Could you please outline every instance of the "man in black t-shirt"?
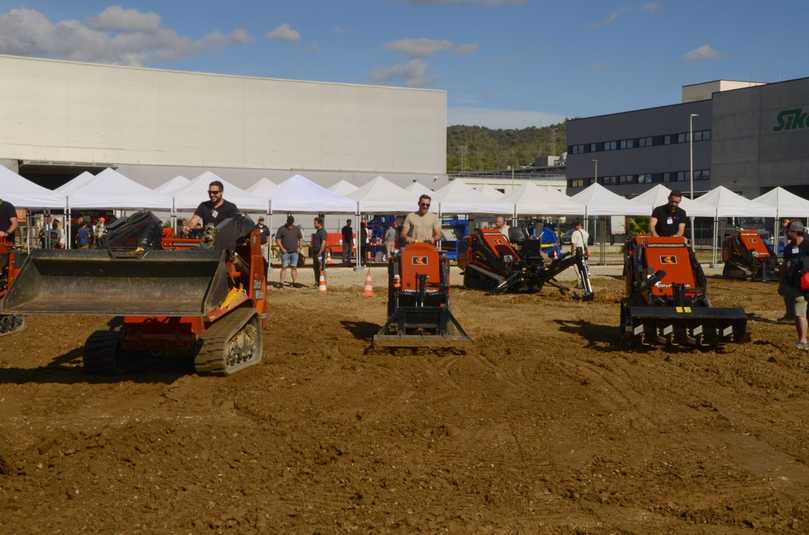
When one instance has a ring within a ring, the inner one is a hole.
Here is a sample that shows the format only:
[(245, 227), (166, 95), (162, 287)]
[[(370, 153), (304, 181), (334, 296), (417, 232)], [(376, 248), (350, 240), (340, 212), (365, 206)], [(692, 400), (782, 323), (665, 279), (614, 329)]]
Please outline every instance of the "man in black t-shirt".
[(341, 229), (342, 249), (343, 263), (351, 263), (354, 237), (353, 229), (351, 225), (351, 219), (346, 219), (346, 225)]
[(224, 220), (240, 214), (240, 212), (236, 205), (224, 199), (223, 194), (223, 185), (219, 180), (209, 183), (208, 193), (210, 200), (201, 203), (187, 223), (183, 227), (183, 231), (186, 233), (196, 229), (203, 228), (209, 224), (217, 225)]
[(679, 207), (683, 195), (678, 191), (672, 191), (669, 195), (669, 201), (666, 205), (662, 205), (655, 208), (652, 213), (650, 223), (651, 232), (653, 236), (667, 237), (674, 236), (679, 237), (684, 235), (685, 231), (687, 216), (686, 211)]
[(801, 221), (792, 221), (788, 228), (787, 236), (789, 240), (785, 245), (781, 290), (786, 298), (793, 302), (796, 327), (799, 339), (795, 346), (800, 350), (809, 351), (809, 342), (807, 342), (807, 333), (809, 326), (807, 319), (807, 292), (802, 290), (800, 282), (802, 274), (809, 269), (809, 242), (805, 238), (805, 229)]
[(14, 233), (18, 226), (17, 214), (14, 205), (9, 202), (0, 199), (0, 239), (14, 242)]
[(314, 282), (314, 286), (318, 288), (321, 273), (324, 269), (327, 243), (327, 232), (324, 228), (324, 221), (322, 217), (318, 216), (314, 220), (315, 233), (312, 234), (310, 249), (310, 253), (313, 259)]

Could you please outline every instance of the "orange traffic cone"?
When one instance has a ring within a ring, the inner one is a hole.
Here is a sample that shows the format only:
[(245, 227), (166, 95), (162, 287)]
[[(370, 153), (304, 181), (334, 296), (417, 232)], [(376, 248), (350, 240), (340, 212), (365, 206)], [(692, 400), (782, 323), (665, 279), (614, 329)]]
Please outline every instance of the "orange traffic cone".
[(375, 295), (373, 289), (373, 285), (370, 267), (367, 271), (363, 293), (363, 297), (374, 297)]
[(319, 290), (322, 294), (323, 293), (327, 292), (327, 288), (325, 275), (325, 271), (321, 271), (319, 279)]
[(332, 258), (330, 250), (331, 249), (327, 249), (326, 260), (326, 264), (328, 265), (332, 264)]

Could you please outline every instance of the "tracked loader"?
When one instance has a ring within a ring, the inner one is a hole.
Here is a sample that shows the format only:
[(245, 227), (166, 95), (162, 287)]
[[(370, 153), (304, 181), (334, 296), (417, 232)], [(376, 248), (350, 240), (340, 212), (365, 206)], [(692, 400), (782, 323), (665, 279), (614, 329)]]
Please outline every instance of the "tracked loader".
[(449, 304), (449, 266), (447, 257), (429, 243), (412, 243), (403, 248), (389, 259), (388, 270), (388, 320), (373, 339), (373, 345), (379, 347), (417, 347), (450, 348), (464, 345), (471, 340), (451, 312)]
[[(19, 266), (20, 260), (24, 260), (24, 256), (19, 254), (11, 242), (4, 240), (0, 240), (0, 301), (7, 294), (10, 287), (13, 283), (19, 272)], [(6, 335), (22, 331), (25, 327), (25, 321), (24, 316), (13, 314), (0, 314), (0, 336)]]
[(705, 276), (694, 254), (683, 237), (656, 237), (641, 235), (633, 238), (626, 243), (624, 269), (626, 296), (621, 305), (621, 332), (625, 342), (680, 344), (692, 344), (698, 346), (717, 346), (729, 342), (743, 342), (749, 339), (746, 328), (747, 317), (743, 308), (716, 308), (712, 306), (706, 292), (707, 286)]
[(778, 280), (778, 259), (773, 251), (756, 230), (746, 229), (738, 229), (734, 234), (730, 235), (724, 240), (722, 248), (722, 256), (724, 264), (723, 278), (768, 282)]
[(207, 232), (208, 241), (175, 238), (172, 233), (162, 234), (159, 220), (149, 212), (139, 212), (110, 228), (103, 248), (67, 251), (59, 250), (35, 250), (27, 259), (0, 306), (0, 312), (7, 314), (103, 315), (116, 317), (112, 329), (94, 332), (84, 346), (84, 367), (89, 372), (106, 373), (116, 371), (123, 357), (140, 353), (192, 355), (196, 371), (202, 374), (228, 375), (259, 362), (262, 357), (262, 325), (266, 318), (266, 270), (261, 251), (261, 235), (249, 218), (240, 216), (226, 220)]
[(466, 238), (466, 250), (458, 262), (464, 273), (464, 287), (485, 290), (495, 293), (518, 292), (536, 292), (541, 290), (546, 283), (565, 291), (569, 289), (556, 283), (555, 276), (572, 267), (576, 267), (579, 285), (583, 290), (583, 299), (592, 300), (594, 296), (590, 280), (589, 269), (585, 258), (580, 253), (576, 254), (560, 255), (546, 263), (541, 253), (542, 245), (541, 241), (536, 239), (526, 239), (521, 229), (512, 229), (513, 242), (496, 229), (485, 228), (477, 230)]

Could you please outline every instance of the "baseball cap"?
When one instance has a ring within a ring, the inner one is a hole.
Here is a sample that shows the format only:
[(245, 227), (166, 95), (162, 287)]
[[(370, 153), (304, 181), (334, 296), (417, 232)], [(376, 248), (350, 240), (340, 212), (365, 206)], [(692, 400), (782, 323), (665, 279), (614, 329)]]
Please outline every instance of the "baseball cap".
[(804, 225), (799, 221), (792, 221), (789, 225), (788, 230), (793, 232), (804, 233)]

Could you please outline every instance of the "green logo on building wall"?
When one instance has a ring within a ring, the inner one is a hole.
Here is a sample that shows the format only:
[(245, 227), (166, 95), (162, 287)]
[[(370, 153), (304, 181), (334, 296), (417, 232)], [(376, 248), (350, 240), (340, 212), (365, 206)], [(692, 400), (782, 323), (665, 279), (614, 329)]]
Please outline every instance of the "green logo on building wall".
[(777, 115), (777, 124), (773, 129), (773, 131), (779, 131), (809, 128), (809, 112), (805, 112), (800, 108), (796, 108), (782, 111)]

